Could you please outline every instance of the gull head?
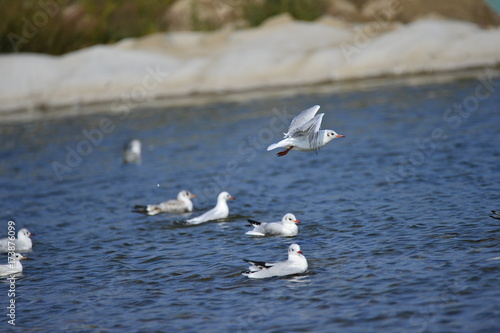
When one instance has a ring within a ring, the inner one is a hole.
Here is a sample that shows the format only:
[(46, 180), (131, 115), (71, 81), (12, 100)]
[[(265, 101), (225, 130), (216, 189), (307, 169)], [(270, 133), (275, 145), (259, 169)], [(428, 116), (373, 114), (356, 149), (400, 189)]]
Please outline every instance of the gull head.
[(345, 136), (340, 134), (339, 134), (332, 130), (325, 130), (324, 135), (324, 142), (327, 143), (334, 139), (339, 138), (341, 138)]
[(302, 254), (302, 250), (301, 252), (300, 247), (298, 244), (291, 244), (288, 250), (288, 253), (289, 257), (295, 255), (297, 255)]
[(24, 228), (20, 230), (19, 230), (18, 234), (18, 238), (29, 238), (31, 236), (35, 236), (35, 235), (31, 233), (28, 229)]
[(23, 259), (28, 259), (28, 258), (18, 253), (14, 253), (9, 259), (9, 262), (14, 261), (14, 262), (18, 262)]
[(184, 191), (179, 192), (178, 199), (183, 198), (192, 199), (190, 198), (194, 198), (197, 196), (193, 194), (186, 190), (182, 190)]
[(130, 141), (129, 146), (130, 151), (137, 154), (141, 154), (141, 141), (137, 139), (134, 139)]
[(291, 213), (287, 213), (287, 214), (283, 216), (282, 221), (284, 223), (300, 223), (300, 221)]
[(225, 192), (221, 192), (218, 196), (218, 201), (221, 201), (234, 200), (234, 196), (233, 198), (229, 193), (224, 191)]

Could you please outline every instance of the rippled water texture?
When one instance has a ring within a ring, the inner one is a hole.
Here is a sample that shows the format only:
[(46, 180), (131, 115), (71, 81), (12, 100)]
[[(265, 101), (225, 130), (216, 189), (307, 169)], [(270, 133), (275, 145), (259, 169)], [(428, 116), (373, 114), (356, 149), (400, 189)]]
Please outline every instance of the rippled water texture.
[[(7, 221), (14, 218), (17, 228), (28, 227), (36, 236), (23, 274), (16, 282), (16, 327), (18, 332), (123, 332), (129, 331), (250, 332), (499, 332), (500, 321), (500, 221), (488, 217), (490, 210), (500, 208), (500, 83), (490, 92), (476, 79), (440, 84), (394, 85), (341, 93), (309, 93), (289, 97), (173, 108), (143, 108), (126, 115), (103, 114), (0, 125), (1, 233), (7, 235)], [(335, 140), (317, 153), (292, 152), (279, 158), (264, 148), (281, 137), (290, 119), (282, 115), (286, 112), (293, 115), (317, 103), (325, 114), (322, 128), (332, 128), (347, 138)], [(230, 217), (222, 221), (187, 227), (183, 222), (188, 216), (171, 215), (143, 216), (130, 212), (135, 204), (154, 203), (175, 197), (182, 188), (196, 193), (194, 217), (214, 205), (217, 193), (225, 189), (237, 199), (230, 203)], [(284, 260), (290, 243), (299, 243), (309, 262), (309, 271), (301, 276), (252, 280), (241, 275), (248, 265), (241, 259)], [(253, 238), (245, 235), (247, 218), (265, 221), (277, 220), (290, 211), (302, 221), (296, 238)], [(129, 138), (139, 138), (143, 144), (143, 160), (141, 165), (122, 165), (121, 146)], [(1, 331), (7, 328), (8, 284), (5, 279), (0, 284)], [(80, 160), (67, 152), (77, 150), (87, 155)], [(54, 162), (66, 167), (55, 173)]]

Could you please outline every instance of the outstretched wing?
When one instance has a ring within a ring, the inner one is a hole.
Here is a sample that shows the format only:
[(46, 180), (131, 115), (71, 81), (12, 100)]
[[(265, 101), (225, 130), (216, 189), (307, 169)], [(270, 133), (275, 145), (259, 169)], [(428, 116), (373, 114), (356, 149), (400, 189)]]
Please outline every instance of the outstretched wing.
[(294, 132), (290, 134), (290, 137), (297, 138), (303, 136), (307, 136), (309, 144), (311, 149), (316, 150), (320, 148), (319, 135), (322, 119), (325, 113), (321, 113), (312, 118), (312, 119), (298, 128)]
[(322, 120), (324, 113), (322, 113), (317, 115), (309, 122), (305, 125), (309, 124), (309, 125), (306, 130), (309, 139), (309, 143), (312, 149), (316, 150), (320, 148), (319, 135), (320, 128)]
[(290, 125), (287, 133), (285, 133), (285, 138), (290, 137), (298, 130), (299, 130), (307, 123), (313, 119), (320, 107), (319, 105), (316, 105), (312, 107), (303, 111), (293, 119)]

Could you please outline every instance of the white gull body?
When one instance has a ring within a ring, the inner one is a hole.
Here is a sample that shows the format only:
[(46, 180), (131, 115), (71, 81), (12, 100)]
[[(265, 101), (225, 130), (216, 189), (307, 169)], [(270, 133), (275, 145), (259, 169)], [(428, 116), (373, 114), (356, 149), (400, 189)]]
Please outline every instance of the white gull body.
[(288, 260), (282, 262), (272, 263), (244, 260), (251, 264), (248, 272), (242, 274), (251, 278), (255, 278), (259, 279), (277, 276), (282, 276), (298, 274), (305, 272), (308, 268), (308, 264), (306, 259), (303, 255), (299, 245), (297, 244), (291, 244), (288, 250)]
[(301, 223), (292, 213), (288, 213), (283, 216), (281, 221), (268, 223), (264, 222), (259, 222), (252, 220), (248, 219), (248, 221), (254, 226), (253, 230), (246, 232), (247, 235), (258, 236), (273, 236), (277, 235), (286, 236), (294, 236), (298, 234), (298, 230), (297, 223)]
[(137, 139), (134, 139), (124, 144), (123, 151), (123, 162), (126, 163), (140, 163), (141, 161), (141, 141)]
[(267, 149), (269, 151), (278, 148), (284, 148), (285, 150), (276, 154), (279, 156), (285, 156), (290, 150), (305, 151), (310, 151), (317, 150), (324, 146), (334, 139), (345, 136), (338, 134), (332, 130), (320, 130), (322, 120), (324, 113), (316, 115), (317, 112), (320, 108), (319, 104), (303, 111), (292, 120), (287, 133), (284, 133), (284, 139), (276, 143), (270, 145)]
[(167, 201), (156, 205), (152, 204), (146, 206), (140, 205), (135, 205), (133, 212), (145, 214), (150, 215), (156, 215), (162, 213), (183, 213), (192, 212), (193, 208), (193, 204), (191, 199), (197, 196), (186, 190), (183, 190), (178, 193), (177, 199)]
[(0, 275), (8, 275), (22, 272), (23, 271), (23, 267), (20, 261), (20, 260), (25, 259), (29, 259), (18, 253), (14, 253), (13, 255), (9, 257), (8, 261), (9, 263), (5, 265), (0, 265)]
[(217, 203), (215, 207), (201, 215), (197, 217), (187, 220), (187, 223), (192, 224), (198, 224), (209, 221), (214, 220), (226, 218), (229, 214), (229, 208), (227, 204), (227, 200), (235, 200), (229, 193), (224, 191), (219, 194), (217, 199)]
[[(28, 251), (32, 249), (32, 241), (30, 237), (35, 235), (25, 228), (18, 230), (17, 239), (10, 241), (11, 246), (13, 242), (15, 247), (14, 252), (21, 252)], [(0, 252), (13, 252), (8, 250), (9, 243), (9, 238), (0, 239)]]

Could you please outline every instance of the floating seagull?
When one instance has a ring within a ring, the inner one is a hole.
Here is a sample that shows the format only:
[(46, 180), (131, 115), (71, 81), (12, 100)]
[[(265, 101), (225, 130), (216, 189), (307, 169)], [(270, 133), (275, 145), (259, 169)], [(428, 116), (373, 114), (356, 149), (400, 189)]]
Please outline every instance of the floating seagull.
[(192, 224), (198, 224), (209, 221), (218, 219), (222, 219), (227, 217), (229, 213), (229, 208), (227, 204), (227, 200), (235, 200), (228, 192), (221, 192), (218, 196), (216, 206), (212, 209), (197, 217), (187, 220), (187, 223)]
[(178, 193), (177, 199), (167, 201), (161, 203), (157, 205), (146, 205), (148, 206), (140, 205), (135, 205), (132, 212), (146, 214), (151, 216), (156, 215), (162, 213), (181, 213), (192, 212), (193, 208), (193, 202), (189, 199), (197, 197), (195, 195), (186, 190), (183, 190)]
[(265, 236), (267, 235), (272, 236), (276, 235), (289, 236), (294, 236), (298, 234), (298, 230), (297, 223), (300, 223), (293, 214), (289, 213), (283, 216), (282, 220), (278, 222), (272, 222), (268, 223), (264, 222), (259, 222), (249, 219), (248, 220), (255, 228), (251, 231), (246, 232), (247, 235), (258, 236)]
[(137, 139), (134, 139), (124, 144), (123, 151), (123, 162), (126, 163), (141, 163), (141, 141)]
[(9, 263), (6, 265), (0, 265), (0, 275), (8, 275), (22, 272), (23, 271), (23, 267), (20, 261), (20, 260), (25, 259), (29, 259), (18, 253), (14, 253), (11, 257), (10, 255), (8, 261)]
[(500, 211), (492, 211), (494, 210), (490, 211), (495, 215), (490, 215), (490, 217), (495, 219), (500, 220)]
[(288, 250), (288, 260), (283, 262), (273, 263), (260, 262), (243, 259), (252, 265), (249, 268), (249, 272), (245, 272), (242, 274), (251, 278), (266, 278), (276, 276), (283, 276), (303, 273), (307, 270), (308, 266), (307, 260), (303, 255), (298, 244), (291, 244)]
[(319, 104), (303, 111), (293, 119), (287, 133), (284, 133), (284, 139), (277, 143), (272, 144), (266, 149), (269, 151), (278, 148), (285, 148), (285, 150), (276, 154), (279, 156), (285, 156), (290, 150), (307, 151), (317, 150), (329, 143), (331, 140), (345, 136), (338, 134), (332, 130), (320, 130), (322, 120), (324, 113), (315, 115), (320, 108)]
[[(23, 252), (28, 251), (32, 249), (32, 241), (29, 236), (34, 236), (34, 234), (30, 233), (27, 228), (23, 228), (18, 231), (17, 239), (10, 241), (8, 238), (0, 239), (0, 252)], [(11, 246), (14, 245), (14, 251), (8, 249), (9, 245)]]

